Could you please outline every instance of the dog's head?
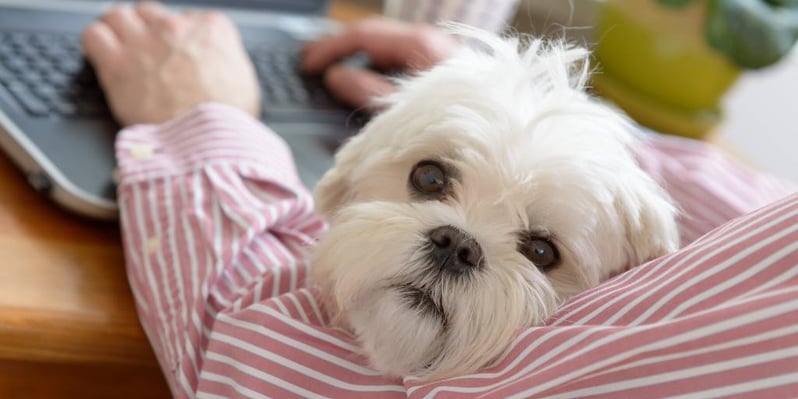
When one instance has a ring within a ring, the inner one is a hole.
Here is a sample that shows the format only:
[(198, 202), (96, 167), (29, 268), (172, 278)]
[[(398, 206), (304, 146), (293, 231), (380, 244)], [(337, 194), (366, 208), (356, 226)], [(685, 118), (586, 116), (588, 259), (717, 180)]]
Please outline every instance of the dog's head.
[(596, 285), (611, 275), (676, 249), (678, 237), (674, 220), (675, 211), (666, 195), (636, 164), (627, 147), (633, 139), (632, 129), (622, 116), (586, 95), (583, 90), (587, 76), (586, 51), (532, 40), (519, 51), (519, 39), (504, 39), (465, 29), (465, 34), (478, 42), (478, 48), (465, 48), (447, 61), (420, 76), (401, 83), (400, 91), (386, 100), (390, 106), (338, 151), (335, 167), (324, 176), (315, 193), (318, 208), (332, 226), (316, 251), (311, 276), (336, 320), (354, 333), (374, 367), (390, 375), (419, 374), (431, 378), (472, 371), (488, 364), (502, 353), (518, 328), (543, 322), (565, 298)]

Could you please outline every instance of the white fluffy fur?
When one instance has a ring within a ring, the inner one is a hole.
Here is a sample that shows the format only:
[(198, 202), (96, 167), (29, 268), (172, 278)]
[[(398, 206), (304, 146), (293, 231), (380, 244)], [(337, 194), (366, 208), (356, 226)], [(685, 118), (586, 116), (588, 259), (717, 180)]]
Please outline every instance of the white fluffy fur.
[[(457, 31), (476, 45), (465, 47), (452, 58), (420, 76), (401, 82), (399, 92), (384, 100), (390, 106), (340, 149), (334, 167), (324, 176), (315, 193), (318, 210), (330, 220), (331, 228), (316, 250), (311, 275), (335, 321), (355, 334), (374, 367), (390, 375), (416, 374), (429, 379), (473, 371), (497, 360), (519, 328), (544, 322), (566, 298), (600, 283), (607, 277), (676, 249), (678, 241), (674, 209), (665, 193), (636, 164), (628, 148), (635, 137), (625, 119), (583, 92), (589, 74), (585, 49), (497, 36), (463, 27)], [(431, 281), (421, 249), (427, 232), (441, 225), (453, 225), (473, 235), (484, 250), (485, 267), (467, 279)], [(422, 201), (411, 196), (407, 179), (415, 163), (432, 158), (453, 166), (458, 174), (453, 196), (443, 201)], [(548, 232), (559, 246), (562, 264), (548, 273), (541, 272), (517, 250), (520, 231)], [(445, 323), (410, 307), (392, 285), (398, 282), (412, 282), (428, 288), (448, 317)]]

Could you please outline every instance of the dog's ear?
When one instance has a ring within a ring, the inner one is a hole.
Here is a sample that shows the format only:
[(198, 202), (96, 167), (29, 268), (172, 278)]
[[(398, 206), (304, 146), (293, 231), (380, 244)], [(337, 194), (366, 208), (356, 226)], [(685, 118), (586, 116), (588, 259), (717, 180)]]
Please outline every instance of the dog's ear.
[(626, 245), (625, 251), (629, 263), (628, 267), (633, 267), (677, 250), (679, 246), (679, 235), (676, 220), (677, 209), (672, 203), (666, 192), (647, 176), (635, 176), (622, 183), (615, 201), (625, 229)]
[(350, 180), (355, 167), (359, 164), (364, 153), (365, 139), (365, 133), (361, 133), (353, 137), (343, 144), (336, 154), (334, 164), (332, 168), (326, 172), (318, 183), (314, 191), (314, 200), (317, 211), (328, 220), (345, 204), (349, 202), (354, 196), (353, 187)]
[(333, 168), (327, 171), (317, 185), (314, 192), (314, 199), (317, 211), (326, 218), (331, 218), (335, 212), (343, 203), (348, 202), (348, 194), (350, 191), (350, 184), (346, 177), (346, 172), (340, 165), (336, 164)]
[(314, 191), (314, 199), (317, 212), (329, 220), (342, 207), (357, 197), (357, 184), (353, 184), (358, 167), (362, 167), (366, 161), (377, 153), (383, 151), (394, 135), (396, 122), (384, 119), (383, 115), (387, 114), (397, 100), (399, 94), (395, 93), (391, 96), (373, 100), (378, 102), (385, 108), (377, 114), (373, 115), (371, 120), (362, 128), (360, 132), (350, 138), (336, 151), (334, 166), (324, 174), (318, 183)]

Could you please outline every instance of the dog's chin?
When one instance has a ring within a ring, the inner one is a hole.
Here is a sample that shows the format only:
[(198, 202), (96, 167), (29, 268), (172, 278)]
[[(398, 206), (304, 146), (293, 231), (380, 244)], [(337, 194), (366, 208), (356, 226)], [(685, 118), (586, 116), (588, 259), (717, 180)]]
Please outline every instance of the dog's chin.
[(440, 205), (412, 206), (405, 204), (377, 203), (361, 203), (344, 208), (331, 223), (330, 231), (321, 241), (315, 252), (310, 278), (320, 290), (325, 303), (330, 309), (334, 323), (344, 327), (355, 335), (372, 366), (386, 374), (396, 376), (424, 373), (425, 367), (439, 359), (443, 351), (448, 324), (440, 293), (424, 259), (423, 232), (439, 218), (451, 212)]
[(445, 343), (446, 322), (441, 309), (423, 291), (406, 287), (390, 287), (376, 290), (348, 310), (347, 317), (352, 329), (362, 344), (364, 350), (374, 367), (389, 375), (400, 376), (411, 374), (425, 374), (425, 368), (433, 364), (441, 356)]

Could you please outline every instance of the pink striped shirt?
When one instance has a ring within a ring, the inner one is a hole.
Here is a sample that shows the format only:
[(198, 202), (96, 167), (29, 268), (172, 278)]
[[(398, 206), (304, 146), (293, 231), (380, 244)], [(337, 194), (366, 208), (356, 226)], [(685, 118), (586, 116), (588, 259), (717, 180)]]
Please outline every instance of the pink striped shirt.
[(128, 275), (142, 322), (175, 397), (227, 398), (232, 397), (434, 398), (585, 397), (745, 397), (770, 398), (798, 396), (798, 194), (781, 199), (796, 188), (742, 167), (705, 145), (682, 139), (653, 137), (635, 149), (642, 164), (671, 194), (682, 208), (683, 250), (642, 265), (570, 300), (545, 325), (522, 330), (498, 364), (475, 374), (429, 383), (409, 376), (401, 380), (382, 377), (368, 366), (349, 334), (327, 327), (324, 310), (304, 284), (308, 266), (305, 255), (326, 226), (314, 213), (310, 194), (299, 181), (287, 145), (258, 121), (227, 106), (205, 104), (175, 120), (158, 126), (140, 125), (121, 131), (116, 142), (120, 173), (119, 199)]

